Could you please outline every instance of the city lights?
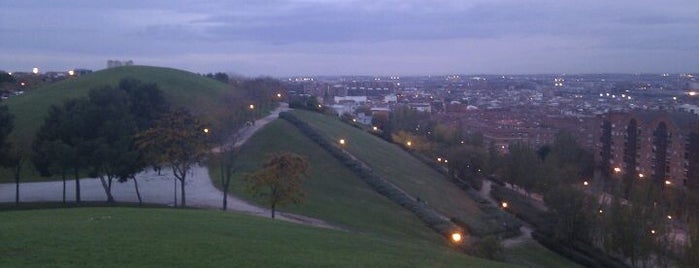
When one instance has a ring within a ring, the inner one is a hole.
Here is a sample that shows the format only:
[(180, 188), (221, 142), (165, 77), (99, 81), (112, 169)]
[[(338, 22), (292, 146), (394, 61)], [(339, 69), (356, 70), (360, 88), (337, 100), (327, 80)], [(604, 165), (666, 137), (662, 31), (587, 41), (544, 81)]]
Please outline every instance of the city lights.
[(667, 180), (665, 180), (665, 185), (671, 185), (672, 184), (671, 181)]
[(640, 178), (644, 178), (644, 174), (643, 173), (639, 173), (638, 176)]
[(73, 76), (75, 75), (75, 71), (73, 70), (69, 70), (68, 73), (68, 75)]
[(589, 185), (588, 181), (584, 181), (583, 184), (584, 186), (588, 186)]
[(617, 173), (621, 172), (621, 168), (617, 167), (616, 167), (612, 170), (616, 173)]

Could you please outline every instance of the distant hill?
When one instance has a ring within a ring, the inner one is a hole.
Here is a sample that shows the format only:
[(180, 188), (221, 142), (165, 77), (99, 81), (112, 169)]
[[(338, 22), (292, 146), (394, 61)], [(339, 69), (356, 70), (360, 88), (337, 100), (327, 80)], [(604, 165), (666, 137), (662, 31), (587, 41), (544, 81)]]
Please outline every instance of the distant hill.
[(29, 146), (36, 132), (41, 125), (50, 105), (60, 105), (66, 100), (86, 96), (90, 89), (108, 85), (116, 86), (122, 78), (134, 78), (146, 83), (156, 83), (163, 92), (168, 100), (174, 105), (188, 107), (196, 111), (206, 110), (221, 105), (219, 96), (228, 86), (218, 81), (189, 72), (170, 68), (143, 66), (126, 66), (98, 71), (82, 76), (69, 79), (37, 88), (22, 95), (10, 98), (6, 102), (11, 113), (15, 115), (15, 127), (11, 137), (17, 139), (23, 146)]

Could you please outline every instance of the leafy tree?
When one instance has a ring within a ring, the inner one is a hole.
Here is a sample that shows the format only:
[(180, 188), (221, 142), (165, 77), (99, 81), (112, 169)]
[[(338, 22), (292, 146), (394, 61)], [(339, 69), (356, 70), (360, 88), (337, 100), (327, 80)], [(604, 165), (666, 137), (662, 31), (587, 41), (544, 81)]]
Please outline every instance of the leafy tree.
[(169, 164), (176, 179), (179, 180), (181, 187), (181, 206), (186, 206), (185, 184), (188, 173), (194, 165), (200, 163), (210, 151), (211, 147), (211, 140), (203, 130), (207, 127), (185, 109), (177, 109), (167, 114), (151, 128), (141, 132), (136, 135), (136, 144), (138, 149), (148, 153), (150, 161), (157, 163), (165, 163)]
[(544, 195), (544, 201), (549, 209), (549, 220), (553, 229), (553, 238), (563, 242), (570, 243), (576, 241), (580, 241), (591, 242), (592, 232), (595, 216), (597, 206), (593, 197), (569, 185), (563, 184), (552, 189)]
[[(134, 164), (129, 160), (138, 158), (138, 153), (133, 145), (133, 136), (137, 131), (136, 123), (129, 110), (130, 106), (129, 97), (124, 90), (110, 87), (99, 88), (89, 91), (88, 107), (83, 119), (88, 129), (82, 132), (86, 147), (89, 148), (87, 166), (93, 174), (98, 175), (107, 196), (107, 202), (115, 202), (111, 192), (113, 180), (118, 179), (127, 167), (121, 165), (126, 164)], [(121, 178), (122, 182), (127, 178)]]
[(7, 141), (8, 136), (14, 127), (14, 117), (8, 110), (7, 106), (0, 106), (0, 163), (2, 166), (12, 168), (16, 185), (16, 203), (19, 203), (19, 171), (22, 161), (22, 156), (18, 154), (19, 147), (17, 145)]
[(503, 260), (504, 256), (505, 249), (500, 240), (496, 237), (491, 235), (492, 236), (487, 236), (480, 241), (480, 242), (476, 244), (475, 251), (475, 255), (480, 257), (489, 259), (494, 260)]
[(238, 149), (237, 144), (241, 138), (240, 132), (246, 118), (244, 109), (244, 104), (238, 102), (239, 98), (230, 95), (226, 100), (228, 107), (238, 107), (232, 109), (230, 108), (219, 110), (215, 116), (218, 120), (212, 126), (208, 133), (216, 147), (213, 150), (214, 153), (212, 158), (219, 167), (220, 171), (220, 180), (223, 192), (222, 209), (227, 210), (227, 194), (235, 169), (234, 164), (237, 159), (238, 153)]
[(503, 176), (505, 180), (521, 187), (528, 193), (535, 187), (538, 177), (538, 171), (540, 171), (540, 162), (535, 152), (526, 144), (518, 142), (509, 145), (509, 153), (504, 158), (503, 171)]
[(301, 187), (303, 175), (307, 174), (309, 167), (308, 160), (304, 157), (294, 153), (283, 152), (269, 154), (263, 164), (262, 168), (252, 173), (246, 174), (245, 179), (248, 191), (258, 196), (265, 198), (271, 209), (271, 217), (274, 218), (277, 206), (283, 205), (289, 203), (297, 204), (303, 200), (304, 194)]
[(86, 156), (90, 151), (85, 144), (82, 132), (88, 127), (83, 120), (87, 106), (87, 99), (72, 99), (63, 103), (63, 106), (52, 106), (49, 111), (32, 144), (32, 152), (30, 159), (42, 176), (50, 176), (57, 172), (62, 174), (64, 185), (64, 203), (65, 201), (65, 178), (67, 173), (72, 171), (75, 181), (75, 198), (76, 202), (81, 202), (80, 189), (80, 180), (79, 176), (80, 170), (86, 166)]

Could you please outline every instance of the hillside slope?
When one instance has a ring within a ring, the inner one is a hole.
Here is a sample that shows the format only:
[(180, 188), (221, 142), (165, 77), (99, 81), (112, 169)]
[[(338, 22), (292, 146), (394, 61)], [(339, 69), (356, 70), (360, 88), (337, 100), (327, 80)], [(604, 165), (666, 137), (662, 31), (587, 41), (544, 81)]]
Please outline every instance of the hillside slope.
[(36, 132), (42, 123), (45, 115), (51, 105), (60, 105), (66, 100), (86, 96), (90, 89), (109, 85), (115, 87), (122, 78), (134, 78), (146, 83), (156, 83), (171, 103), (177, 106), (184, 106), (196, 110), (204, 112), (215, 107), (219, 102), (221, 94), (227, 88), (226, 84), (189, 72), (170, 68), (143, 66), (126, 66), (103, 70), (86, 75), (67, 79), (32, 90), (22, 95), (8, 99), (6, 103), (11, 113), (15, 115), (15, 128), (11, 136), (21, 144), (26, 146), (30, 144)]

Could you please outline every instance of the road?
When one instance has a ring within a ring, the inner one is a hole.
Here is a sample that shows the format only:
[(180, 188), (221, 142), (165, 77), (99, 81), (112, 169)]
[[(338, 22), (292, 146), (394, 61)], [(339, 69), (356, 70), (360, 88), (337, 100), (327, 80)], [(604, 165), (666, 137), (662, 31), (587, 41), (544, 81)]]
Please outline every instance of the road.
[[(159, 204), (174, 206), (175, 198), (179, 198), (179, 185), (169, 169), (163, 168), (161, 176), (155, 171), (147, 170), (138, 174), (137, 178), (140, 192), (144, 203)], [(185, 183), (187, 203), (189, 207), (209, 209), (222, 209), (223, 192), (214, 186), (205, 166), (196, 166), (191, 169)], [(62, 189), (63, 185), (61, 181), (48, 181), (46, 182), (29, 182), (20, 184), (20, 202), (62, 202)], [(263, 118), (256, 120), (254, 125), (240, 129), (235, 147), (240, 146), (265, 125), (277, 119), (280, 112), (289, 110), (288, 105), (283, 103), (269, 115)], [(85, 178), (80, 180), (81, 190), (81, 200), (86, 201), (106, 201), (106, 195), (99, 179), (95, 178)], [(233, 195), (228, 194), (228, 210), (238, 212), (265, 217), (269, 217), (271, 213), (269, 209), (252, 204)], [(115, 182), (112, 187), (112, 194), (117, 202), (138, 202), (133, 180), (122, 183)], [(289, 213), (277, 212), (276, 219), (324, 228), (340, 229), (321, 220)], [(0, 187), (0, 202), (6, 203), (15, 202), (15, 183), (2, 183)], [(72, 179), (66, 182), (66, 200), (70, 202), (75, 201), (75, 183)]]

